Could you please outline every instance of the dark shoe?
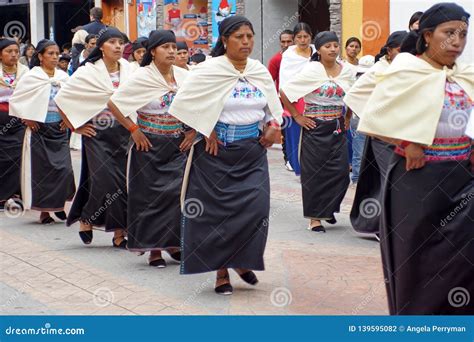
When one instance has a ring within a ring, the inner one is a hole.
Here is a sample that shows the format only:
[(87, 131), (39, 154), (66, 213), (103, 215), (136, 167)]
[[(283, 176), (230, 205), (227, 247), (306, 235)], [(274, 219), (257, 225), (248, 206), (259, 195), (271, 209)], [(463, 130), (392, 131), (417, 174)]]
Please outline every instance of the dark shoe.
[(88, 245), (89, 244), (92, 242), (93, 238), (93, 230), (88, 230), (90, 231), (79, 231), (79, 235), (84, 244)]
[(63, 211), (59, 211), (61, 212), (54, 212), (54, 215), (59, 219), (63, 221), (65, 221), (67, 218), (67, 216), (65, 212)]
[(216, 279), (227, 279), (228, 281), (228, 282), (219, 286), (215, 288), (215, 292), (220, 295), (232, 295), (233, 293), (233, 288), (230, 282), (229, 276), (228, 275), (223, 277), (219, 277)]
[(326, 220), (327, 223), (332, 224), (336, 224), (337, 222), (336, 218), (333, 216), (330, 220)]
[(50, 225), (55, 223), (55, 220), (50, 216), (46, 216), (48, 217), (45, 217), (41, 219), (40, 218), (40, 223), (43, 225)]
[(172, 253), (171, 253), (168, 251), (167, 251), (170, 256), (173, 260), (178, 261), (180, 262), (181, 260), (181, 252), (179, 251)]
[(159, 268), (164, 268), (168, 265), (166, 265), (166, 261), (164, 259), (160, 258), (161, 259), (157, 259), (150, 261), (149, 262), (149, 266), (151, 266)]
[(250, 285), (255, 285), (258, 283), (258, 279), (253, 271), (248, 271), (242, 274), (239, 274), (240, 278)]
[(116, 243), (115, 245), (115, 238), (113, 238), (112, 243), (113, 241), (113, 246), (114, 248), (127, 249), (127, 239), (124, 238), (121, 243), (117, 245)]
[(321, 225), (317, 226), (313, 227), (312, 226), (311, 231), (321, 233), (319, 232), (325, 233), (326, 233), (326, 232), (325, 228)]

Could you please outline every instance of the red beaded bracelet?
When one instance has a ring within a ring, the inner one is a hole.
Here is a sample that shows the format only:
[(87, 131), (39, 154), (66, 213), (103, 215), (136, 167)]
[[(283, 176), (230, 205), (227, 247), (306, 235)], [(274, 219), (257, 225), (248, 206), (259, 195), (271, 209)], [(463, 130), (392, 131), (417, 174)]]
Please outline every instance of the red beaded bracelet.
[(408, 141), (403, 140), (402, 142), (401, 140), (400, 147), (403, 147), (401, 148), (405, 149), (411, 144), (413, 143)]
[(135, 124), (134, 124), (130, 127), (128, 128), (130, 129), (128, 129), (131, 134), (132, 134), (137, 130), (139, 129), (139, 126)]
[(272, 120), (268, 122), (267, 125), (274, 128), (280, 129), (280, 126), (276, 120)]

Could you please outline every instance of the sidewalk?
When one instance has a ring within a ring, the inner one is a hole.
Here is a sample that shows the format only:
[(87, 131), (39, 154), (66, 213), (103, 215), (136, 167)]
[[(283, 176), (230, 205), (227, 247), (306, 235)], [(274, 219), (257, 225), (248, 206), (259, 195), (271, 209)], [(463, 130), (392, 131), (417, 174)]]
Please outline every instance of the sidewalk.
[[(299, 179), (284, 168), (281, 153), (276, 147), (269, 151), (272, 205), (270, 219), (270, 233), (265, 256), (267, 271), (257, 273), (260, 283), (255, 287), (248, 286), (231, 272), (235, 293), (229, 297), (216, 296), (213, 291), (215, 274), (179, 276), (179, 265), (168, 259), (167, 269), (155, 269), (147, 266), (146, 257), (110, 247), (112, 235), (95, 231), (93, 245), (84, 246), (78, 236), (76, 226), (68, 228), (62, 223), (43, 227), (37, 223), (38, 213), (29, 212), (12, 219), (0, 212), (0, 314), (133, 315), (192, 315), (196, 314), (269, 315), (371, 315), (388, 313), (379, 246), (375, 240), (357, 235), (350, 226), (348, 215), (354, 194), (352, 188), (347, 193), (337, 225), (327, 227), (327, 234), (316, 234), (306, 229), (307, 222), (302, 216)], [(79, 176), (80, 152), (73, 152), (74, 168)]]

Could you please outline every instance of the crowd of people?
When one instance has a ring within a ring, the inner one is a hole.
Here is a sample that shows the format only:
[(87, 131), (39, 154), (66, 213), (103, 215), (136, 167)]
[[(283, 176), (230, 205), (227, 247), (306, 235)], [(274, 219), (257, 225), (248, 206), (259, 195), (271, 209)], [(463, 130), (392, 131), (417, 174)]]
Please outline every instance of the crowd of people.
[[(471, 148), (474, 135), (474, 121), (471, 109), (474, 96), (474, 65), (457, 62), (466, 45), (470, 14), (454, 3), (440, 3), (422, 12), (415, 13), (409, 22), (409, 31), (392, 32), (377, 56), (359, 56), (363, 47), (358, 37), (350, 37), (343, 46), (334, 31), (314, 32), (304, 22), (280, 34), (281, 50), (270, 59), (268, 67), (251, 58), (255, 33), (252, 23), (244, 16), (231, 16), (219, 24), (219, 39), (210, 56), (197, 56), (192, 64), (185, 44), (178, 42), (173, 31), (157, 30), (130, 43), (120, 30), (101, 24), (101, 10), (91, 10), (91, 23), (76, 32), (69, 51), (62, 51), (54, 41), (43, 39), (35, 46), (27, 46), (22, 57), (17, 40), (0, 39), (0, 200), (6, 211), (10, 201), (20, 201), (25, 210), (38, 210), (41, 225), (65, 220), (67, 227), (79, 222), (79, 236), (84, 244), (92, 244), (94, 228), (113, 233), (112, 246), (148, 256), (148, 265), (159, 268), (167, 267), (163, 252), (180, 263), (182, 275), (216, 271), (215, 293), (226, 295), (233, 293), (229, 270), (233, 269), (244, 282), (255, 286), (259, 281), (254, 271), (263, 271), (270, 212), (270, 182), (266, 152), (282, 132), (284, 166), (300, 178), (304, 217), (308, 219), (308, 229), (316, 233), (327, 233), (323, 223), (337, 224), (336, 216), (352, 180), (356, 193), (350, 217), (355, 231), (376, 235), (380, 242), (390, 314), (474, 314), (474, 301), (461, 308), (448, 304), (448, 294), (452, 288), (463, 287), (474, 296), (473, 268), (474, 262), (474, 174)], [(77, 189), (71, 161), (70, 142), (81, 136), (81, 169)], [(376, 200), (382, 215), (366, 215), (365, 203)], [(66, 214), (65, 205), (72, 200), (71, 209)]]

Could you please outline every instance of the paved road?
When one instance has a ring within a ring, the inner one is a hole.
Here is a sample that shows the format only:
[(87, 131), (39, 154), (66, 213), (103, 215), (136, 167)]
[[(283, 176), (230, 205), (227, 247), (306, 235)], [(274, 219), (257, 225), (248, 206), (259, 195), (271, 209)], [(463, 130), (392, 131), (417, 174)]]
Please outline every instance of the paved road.
[[(248, 286), (231, 273), (235, 293), (228, 297), (216, 296), (213, 290), (215, 274), (179, 275), (179, 265), (168, 259), (167, 269), (157, 269), (147, 266), (147, 257), (110, 247), (112, 235), (96, 231), (92, 245), (84, 246), (77, 235), (77, 225), (68, 228), (62, 223), (44, 227), (38, 224), (38, 212), (27, 212), (15, 217), (7, 217), (5, 213), (0, 213), (0, 314), (174, 315), (193, 314), (298, 315), (302, 314), (325, 315), (360, 315), (388, 314), (378, 242), (373, 239), (356, 234), (351, 228), (348, 216), (355, 190), (350, 189), (345, 198), (341, 214), (337, 215), (338, 225), (327, 227), (327, 234), (318, 234), (307, 230), (307, 221), (303, 218), (299, 179), (284, 168), (280, 150), (276, 147), (269, 150), (271, 181), (271, 203), (270, 232), (265, 258), (267, 271), (257, 273), (260, 283), (255, 287)], [(72, 152), (75, 171), (79, 176), (80, 152)]]

